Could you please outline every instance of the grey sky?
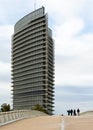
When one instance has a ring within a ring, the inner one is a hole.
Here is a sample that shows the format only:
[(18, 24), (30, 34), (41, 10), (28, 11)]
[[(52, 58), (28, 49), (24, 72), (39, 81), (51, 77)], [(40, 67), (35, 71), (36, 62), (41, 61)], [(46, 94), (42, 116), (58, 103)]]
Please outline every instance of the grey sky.
[[(56, 114), (61, 113), (61, 112), (65, 113), (67, 108), (72, 107), (80, 107), (81, 111), (83, 111), (88, 110), (93, 108), (93, 101), (92, 103), (93, 97), (92, 95), (93, 91), (93, 6), (93, 1), (91, 0), (50, 0), (52, 1), (48, 0), (47, 1), (43, 0), (36, 0), (37, 2), (36, 6), (37, 8), (42, 6), (42, 5), (46, 7), (46, 12), (48, 12), (49, 22), (49, 24), (53, 31), (53, 35), (55, 43), (55, 110)], [(34, 10), (34, 0), (25, 0), (27, 1), (19, 0), (12, 0), (14, 1), (8, 0), (1, 0), (0, 3), (0, 104), (3, 102), (11, 103), (12, 105), (11, 98), (11, 85), (10, 81), (11, 77), (10, 73), (11, 69), (11, 39), (13, 32), (13, 27), (16, 22), (25, 15), (29, 13)]]

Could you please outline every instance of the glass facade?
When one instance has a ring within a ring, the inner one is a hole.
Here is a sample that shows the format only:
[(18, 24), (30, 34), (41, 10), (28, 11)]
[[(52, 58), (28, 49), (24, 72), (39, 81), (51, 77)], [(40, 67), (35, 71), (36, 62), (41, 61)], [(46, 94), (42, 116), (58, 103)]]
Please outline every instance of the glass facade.
[(13, 97), (13, 107), (15, 110), (18, 109), (30, 109), (34, 107), (35, 105), (39, 104), (47, 110), (49, 114), (53, 114), (54, 94), (54, 45), (52, 37), (52, 33), (51, 29), (48, 28), (48, 21), (47, 14), (45, 14), (44, 7), (40, 8), (27, 15), (21, 19), (15, 24), (13, 37), (12, 38), (12, 69)]

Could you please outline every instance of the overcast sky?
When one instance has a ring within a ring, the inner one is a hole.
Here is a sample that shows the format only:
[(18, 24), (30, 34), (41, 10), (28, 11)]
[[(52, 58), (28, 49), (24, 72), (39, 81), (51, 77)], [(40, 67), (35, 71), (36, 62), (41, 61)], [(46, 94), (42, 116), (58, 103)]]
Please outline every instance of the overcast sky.
[(93, 110), (93, 0), (26, 0), (1, 0), (0, 3), (0, 105), (5, 102), (7, 103), (11, 103), (12, 105), (11, 92), (11, 41), (11, 37), (13, 33), (13, 28), (15, 23), (21, 18), (27, 14), (34, 10), (34, 2), (36, 1), (36, 8), (43, 6), (46, 8), (46, 12), (48, 12), (49, 24), (50, 27), (53, 31), (53, 36), (55, 43), (55, 113), (57, 114), (66, 113), (67, 108), (68, 109), (77, 109), (78, 107), (83, 111), (89, 110)]

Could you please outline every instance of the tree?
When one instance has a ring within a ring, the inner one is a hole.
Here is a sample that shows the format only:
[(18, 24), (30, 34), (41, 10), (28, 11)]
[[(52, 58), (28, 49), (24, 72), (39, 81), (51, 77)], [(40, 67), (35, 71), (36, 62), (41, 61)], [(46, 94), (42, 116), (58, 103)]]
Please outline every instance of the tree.
[(6, 103), (5, 103), (1, 105), (1, 111), (3, 112), (10, 111), (10, 105)]
[(38, 104), (34, 106), (33, 110), (36, 110), (41, 111), (47, 114), (48, 114), (47, 110), (46, 110), (41, 106)]

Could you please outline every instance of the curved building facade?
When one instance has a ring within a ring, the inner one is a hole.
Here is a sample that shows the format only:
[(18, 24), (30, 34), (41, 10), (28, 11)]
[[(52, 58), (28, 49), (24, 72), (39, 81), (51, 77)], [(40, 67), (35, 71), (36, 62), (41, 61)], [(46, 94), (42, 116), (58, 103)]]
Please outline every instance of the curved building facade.
[(42, 8), (38, 9), (27, 15), (21, 19), (15, 24), (13, 37), (12, 38), (12, 69), (13, 97), (13, 107), (15, 110), (18, 109), (30, 109), (34, 107), (34, 106), (38, 104), (48, 111), (49, 114), (52, 114), (54, 105), (54, 57), (54, 45), (52, 37), (52, 33), (51, 29), (48, 28), (48, 18), (46, 13), (45, 15), (45, 11), (43, 6)]

